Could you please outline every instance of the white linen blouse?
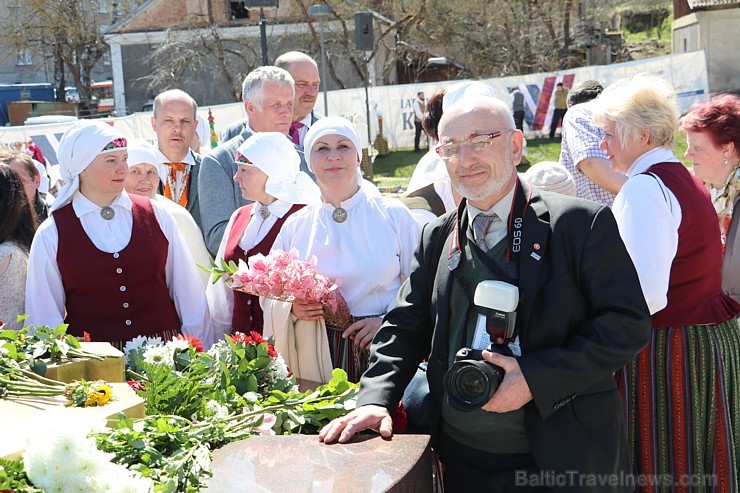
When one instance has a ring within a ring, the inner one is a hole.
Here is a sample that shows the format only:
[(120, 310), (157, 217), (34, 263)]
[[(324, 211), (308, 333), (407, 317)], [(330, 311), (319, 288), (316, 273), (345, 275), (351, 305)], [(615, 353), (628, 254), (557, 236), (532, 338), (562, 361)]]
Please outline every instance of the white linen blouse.
[(293, 247), (298, 250), (300, 259), (306, 260), (315, 255), (318, 261), (317, 271), (334, 281), (341, 279), (340, 291), (347, 302), (353, 316), (383, 315), (395, 306), (396, 296), (403, 278), (408, 277), (412, 258), (420, 236), (420, 227), (403, 204), (394, 199), (370, 193), (362, 186), (355, 195), (340, 204), (347, 212), (346, 222), (338, 223), (331, 218), (335, 207), (327, 203), (307, 207), (292, 215), (285, 223), (273, 246), (273, 250), (290, 251)]
[(676, 197), (657, 176), (646, 175), (642, 174), (652, 165), (663, 162), (678, 162), (671, 150), (659, 147), (645, 153), (636, 159), (627, 172), (628, 179), (615, 199), (612, 208), (623, 241), (637, 271), (643, 293), (651, 314), (658, 312), (667, 306), (667, 296), (671, 266), (677, 252), (678, 242), (678, 229), (681, 223), (682, 213), (680, 205)]

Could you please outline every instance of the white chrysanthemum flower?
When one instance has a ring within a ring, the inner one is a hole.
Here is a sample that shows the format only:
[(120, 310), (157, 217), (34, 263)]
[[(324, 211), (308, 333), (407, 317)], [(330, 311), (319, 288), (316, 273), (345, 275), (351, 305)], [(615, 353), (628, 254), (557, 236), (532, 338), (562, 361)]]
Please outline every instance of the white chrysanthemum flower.
[(126, 342), (123, 349), (125, 356), (127, 365), (132, 366), (136, 355), (143, 353), (148, 347), (162, 346), (162, 341), (160, 337), (153, 338), (144, 336), (138, 336)]
[(224, 339), (215, 343), (206, 353), (217, 361), (229, 362), (231, 357), (231, 350), (228, 344)]
[(229, 411), (227, 407), (222, 405), (215, 400), (211, 400), (207, 402), (206, 407), (213, 415), (214, 417), (219, 418), (224, 418), (229, 415)]
[(151, 347), (146, 350), (143, 357), (145, 363), (166, 366), (170, 368), (174, 368), (174, 347), (167, 344), (168, 345)]
[(186, 340), (183, 340), (174, 338), (165, 345), (170, 347), (173, 354), (177, 350), (186, 350), (190, 347), (190, 343)]

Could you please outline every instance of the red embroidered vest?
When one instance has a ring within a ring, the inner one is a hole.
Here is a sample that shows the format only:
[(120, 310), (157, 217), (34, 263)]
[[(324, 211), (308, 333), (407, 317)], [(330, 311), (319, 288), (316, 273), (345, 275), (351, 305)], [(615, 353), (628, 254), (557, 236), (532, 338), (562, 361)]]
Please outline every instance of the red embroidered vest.
[(132, 203), (133, 224), (131, 238), (127, 246), (117, 253), (101, 252), (88, 237), (70, 204), (53, 213), (59, 236), (57, 259), (65, 291), (66, 323), (70, 324), (69, 333), (82, 337), (84, 331), (88, 331), (93, 341), (125, 341), (140, 335), (150, 335), (166, 330), (180, 331), (181, 323), (173, 302), (170, 298), (165, 278), (165, 267), (167, 259), (168, 241), (162, 232), (149, 198), (130, 195)]
[(728, 320), (740, 312), (740, 305), (724, 293), (721, 286), (722, 254), (718, 221), (707, 190), (681, 163), (659, 163), (650, 167), (646, 172), (656, 174), (676, 197), (681, 207), (682, 219), (678, 231), (678, 249), (671, 268), (666, 307), (652, 316), (652, 324), (653, 328), (705, 324), (715, 324)]
[[(264, 238), (250, 250), (246, 252), (239, 246), (239, 242), (251, 219), (251, 211), (253, 204), (248, 204), (238, 210), (227, 241), (224, 253), (224, 258), (227, 262), (231, 261), (238, 262), (239, 258), (247, 262), (248, 258), (256, 254), (268, 255), (279, 232), (286, 219), (291, 215), (305, 206), (301, 204), (295, 204), (283, 217), (279, 218)], [(247, 333), (253, 330), (263, 334), (263, 312), (259, 304), (259, 297), (238, 291), (234, 291), (234, 306), (232, 316), (232, 332), (237, 331)]]

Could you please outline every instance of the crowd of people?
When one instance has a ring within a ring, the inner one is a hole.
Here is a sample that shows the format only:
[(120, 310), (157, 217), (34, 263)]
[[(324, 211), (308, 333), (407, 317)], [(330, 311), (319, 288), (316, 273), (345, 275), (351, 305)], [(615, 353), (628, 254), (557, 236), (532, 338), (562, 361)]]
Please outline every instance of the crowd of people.
[[(541, 471), (622, 477), (702, 477), (705, 481), (696, 491), (737, 491), (740, 487), (740, 258), (733, 253), (740, 240), (733, 212), (740, 194), (740, 97), (728, 94), (707, 96), (680, 118), (674, 89), (663, 80), (642, 74), (604, 87), (594, 80), (556, 89), (556, 124), (562, 118), (561, 161), (538, 163), (521, 175), (516, 172), (525, 148), (521, 99), (512, 89), (513, 104), (496, 99), (490, 87), (478, 82), (459, 82), (427, 98), (419, 91), (414, 107), (416, 152), (423, 132), (430, 141), (402, 198), (389, 198), (361, 176), (362, 142), (355, 126), (345, 118), (314, 113), (320, 80), (316, 63), (304, 53), (290, 52), (246, 75), (242, 90), (246, 119), (229, 126), (226, 140), (212, 151), (194, 100), (182, 90), (168, 90), (156, 96), (151, 124), (158, 138), (155, 144), (128, 138), (112, 126), (96, 121), (77, 122), (62, 135), (58, 153), (63, 186), (46, 200), (38, 190), (42, 177), (33, 159), (22, 152), (0, 152), (0, 317), (6, 328), (67, 323), (71, 334), (121, 346), (136, 336), (196, 336), (207, 347), (230, 333), (254, 331), (271, 337), (301, 379), (324, 381), (335, 366), (362, 384), (356, 409), (323, 428), (320, 440), (345, 442), (367, 427), (391, 437), (399, 401), (406, 409), (409, 429), (431, 433), (445, 491), (597, 491), (670, 490), (674, 488), (620, 479), (593, 486), (531, 482)], [(352, 315), (347, 327), (327, 323), (320, 303), (275, 301), (235, 291), (198, 268), (277, 252), (294, 250), (301, 260), (315, 259), (317, 273), (342, 281), (339, 289)], [(482, 350), (483, 360), (504, 370), (498, 389), (474, 410), (462, 410), (451, 401), (447, 373), (464, 347)], [(491, 331), (493, 313), (480, 303), (477, 287), (494, 280), (517, 289), (516, 322), (505, 336)], [(675, 158), (674, 133), (685, 132), (694, 174)]]

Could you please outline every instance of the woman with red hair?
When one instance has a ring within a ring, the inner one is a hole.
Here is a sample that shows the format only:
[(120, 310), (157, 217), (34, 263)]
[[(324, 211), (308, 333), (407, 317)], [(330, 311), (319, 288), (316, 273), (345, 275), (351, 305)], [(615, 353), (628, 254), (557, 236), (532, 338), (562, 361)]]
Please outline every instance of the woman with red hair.
[[(694, 174), (708, 186), (713, 204), (719, 219), (723, 249), (722, 282), (723, 291), (740, 303), (740, 239), (737, 216), (733, 213), (740, 197), (740, 97), (732, 94), (717, 94), (706, 100), (695, 103), (681, 121), (680, 129), (687, 137), (688, 147), (684, 155), (692, 160)], [(738, 256), (733, 255), (738, 249)]]

